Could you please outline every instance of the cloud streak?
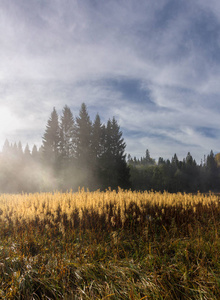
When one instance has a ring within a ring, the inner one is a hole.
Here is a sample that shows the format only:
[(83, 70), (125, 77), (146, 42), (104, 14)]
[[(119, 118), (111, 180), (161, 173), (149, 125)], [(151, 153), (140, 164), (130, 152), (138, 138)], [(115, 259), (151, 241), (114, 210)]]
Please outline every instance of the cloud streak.
[(211, 150), (219, 151), (219, 96), (220, 30), (220, 4), (216, 1), (194, 1), (194, 2), (163, 0), (159, 3), (155, 1), (114, 0), (101, 3), (97, 1), (76, 1), (63, 0), (35, 1), (23, 0), (19, 2), (2, 0), (1, 4), (0, 21), (0, 107), (10, 112), (16, 126), (1, 130), (1, 145), (6, 137), (14, 139), (16, 137), (25, 142), (31, 137), (30, 143), (40, 143), (49, 115), (54, 105), (60, 112), (65, 104), (71, 107), (74, 115), (77, 115), (81, 103), (85, 102), (93, 117), (98, 111), (104, 123), (113, 115), (117, 117), (127, 143), (127, 152), (139, 157), (144, 154), (147, 147), (155, 158), (159, 156), (170, 157), (176, 152), (181, 157), (185, 157), (188, 151), (198, 160)]

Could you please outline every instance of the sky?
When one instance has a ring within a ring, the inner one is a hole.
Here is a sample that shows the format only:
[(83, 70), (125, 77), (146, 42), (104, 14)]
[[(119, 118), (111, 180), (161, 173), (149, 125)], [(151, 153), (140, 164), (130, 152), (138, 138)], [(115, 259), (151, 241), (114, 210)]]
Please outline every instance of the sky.
[(196, 0), (192, 1), (180, 0), (69, 0), (0, 0), (0, 150), (7, 138), (10, 143), (21, 141), (24, 147), (27, 142), (31, 147), (35, 144), (40, 147), (47, 122), (54, 106), (60, 116), (65, 105), (70, 107), (74, 117), (78, 116), (81, 104), (85, 103), (92, 121), (98, 112), (102, 122), (106, 123), (109, 118), (115, 117), (121, 129), (126, 145), (126, 152), (138, 158), (145, 155), (146, 148), (150, 151), (151, 157), (171, 159), (175, 152), (180, 160), (185, 157), (189, 151), (198, 162), (212, 150), (216, 153), (220, 151), (220, 2), (216, 0)]

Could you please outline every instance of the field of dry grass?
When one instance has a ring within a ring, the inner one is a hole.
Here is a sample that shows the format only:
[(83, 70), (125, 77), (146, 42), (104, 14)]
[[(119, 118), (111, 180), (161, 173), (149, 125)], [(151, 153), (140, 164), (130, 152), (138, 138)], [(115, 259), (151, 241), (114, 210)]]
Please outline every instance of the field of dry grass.
[(220, 299), (220, 203), (218, 195), (211, 194), (177, 194), (146, 192), (119, 191), (93, 192), (80, 190), (76, 193), (69, 192), (65, 193), (43, 193), (16, 195), (1, 194), (0, 199), (0, 299), (6, 299), (189, 299)]

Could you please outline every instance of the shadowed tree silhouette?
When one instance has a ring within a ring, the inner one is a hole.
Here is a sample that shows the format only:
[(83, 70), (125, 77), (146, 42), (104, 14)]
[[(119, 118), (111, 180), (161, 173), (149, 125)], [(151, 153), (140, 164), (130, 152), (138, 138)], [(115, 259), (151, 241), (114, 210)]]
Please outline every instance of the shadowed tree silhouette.
[(60, 140), (60, 130), (57, 111), (54, 107), (53, 110), (49, 119), (47, 123), (46, 129), (43, 138), (43, 146), (42, 151), (43, 149), (43, 156), (44, 162), (45, 162), (52, 167), (56, 168), (58, 163), (60, 151), (59, 152)]

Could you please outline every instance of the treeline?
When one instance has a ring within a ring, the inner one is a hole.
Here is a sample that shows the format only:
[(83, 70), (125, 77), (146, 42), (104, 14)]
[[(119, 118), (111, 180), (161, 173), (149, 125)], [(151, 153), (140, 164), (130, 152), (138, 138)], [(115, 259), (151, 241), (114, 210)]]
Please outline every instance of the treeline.
[(148, 150), (146, 150), (146, 155), (138, 159), (128, 156), (128, 164), (130, 168), (131, 179), (132, 185), (132, 189), (137, 190), (150, 190), (176, 192), (206, 192), (211, 191), (216, 192), (220, 192), (220, 154), (214, 155), (212, 150), (208, 156), (203, 158), (205, 159), (198, 165), (189, 152), (186, 157), (182, 161), (178, 159), (177, 155), (175, 153), (171, 160), (164, 160), (161, 156), (157, 163), (151, 158)]
[(74, 117), (69, 107), (65, 106), (60, 117), (54, 107), (47, 124), (42, 140), (42, 145), (39, 150), (35, 145), (31, 152), (27, 144), (23, 152), (21, 143), (10, 145), (6, 139), (0, 158), (0, 192), (26, 192), (45, 191), (57, 189), (62, 190), (71, 189), (76, 190), (80, 187), (84, 187), (93, 190), (99, 189), (103, 190), (109, 187), (115, 189), (119, 186), (126, 189), (130, 188), (129, 173), (129, 168), (126, 162), (125, 148), (126, 146), (119, 126), (115, 118), (109, 119), (107, 124), (102, 124), (98, 113), (96, 116), (94, 122), (92, 122), (88, 113), (86, 105), (83, 103), (78, 116)]
[(75, 191), (80, 187), (88, 188), (94, 190), (116, 189), (120, 187), (124, 189), (165, 191), (174, 192), (197, 192), (219, 191), (220, 175), (220, 154), (214, 155), (213, 151), (198, 165), (189, 152), (181, 162), (175, 153), (171, 160), (164, 160), (161, 156), (157, 162), (152, 158), (147, 149), (145, 156), (138, 159), (129, 155), (126, 160), (125, 150), (126, 146), (119, 125), (114, 117), (103, 124), (98, 113), (92, 122), (86, 106), (83, 102), (78, 116), (74, 117), (69, 107), (65, 105), (60, 117), (54, 107), (47, 122), (45, 131), (42, 138), (42, 145), (38, 150), (35, 144), (31, 150), (27, 144), (23, 150), (21, 142), (12, 144), (6, 140), (0, 155), (0, 192), (14, 193), (27, 192), (33, 192), (71, 189)]

